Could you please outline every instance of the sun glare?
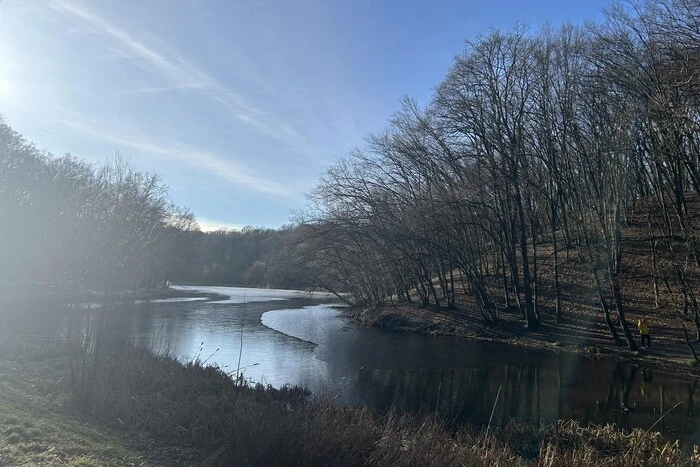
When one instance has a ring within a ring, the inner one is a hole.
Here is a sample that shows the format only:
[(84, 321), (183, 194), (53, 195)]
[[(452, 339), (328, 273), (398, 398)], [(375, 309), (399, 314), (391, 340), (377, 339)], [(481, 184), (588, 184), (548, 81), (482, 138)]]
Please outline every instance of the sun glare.
[(0, 78), (0, 97), (6, 98), (10, 98), (17, 92), (17, 88), (14, 83), (7, 79)]

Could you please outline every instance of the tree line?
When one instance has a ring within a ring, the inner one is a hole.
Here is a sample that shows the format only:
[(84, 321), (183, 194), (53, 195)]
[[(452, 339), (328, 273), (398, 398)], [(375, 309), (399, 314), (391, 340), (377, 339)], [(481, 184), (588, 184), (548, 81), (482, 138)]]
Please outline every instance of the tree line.
[[(462, 287), (473, 295), (483, 317), (496, 322), (500, 309), (519, 309), (528, 328), (537, 328), (544, 318), (539, 298), (542, 292), (538, 249), (549, 249), (555, 300), (550, 314), (554, 323), (563, 318), (560, 276), (563, 261), (575, 252), (595, 286), (612, 339), (636, 349), (626, 318), (620, 278), (623, 264), (622, 231), (636, 208), (645, 205), (649, 214), (648, 238), (651, 251), (672, 250), (676, 280), (682, 287), (687, 307), (699, 324), (695, 287), (683, 274), (693, 264), (699, 267), (697, 222), (690, 204), (700, 193), (699, 163), (700, 153), (700, 4), (693, 0), (666, 0), (609, 7), (603, 22), (581, 26), (546, 27), (534, 34), (519, 26), (507, 31), (496, 30), (467, 42), (426, 107), (407, 97), (384, 130), (367, 138), (367, 145), (353, 151), (325, 172), (311, 195), (309, 209), (299, 218), (297, 255), (316, 282), (332, 290), (348, 292), (352, 303), (369, 307), (383, 306), (389, 301), (420, 301), (423, 305), (454, 306), (456, 290)], [(500, 276), (500, 293), (488, 286), (487, 277)], [(654, 271), (654, 284), (662, 273)]]
[(55, 157), (38, 149), (0, 120), (0, 215), (2, 219), (0, 230), (0, 281), (7, 283), (34, 281), (52, 284), (61, 289), (75, 291), (93, 291), (108, 294), (114, 291), (148, 288), (167, 278), (167, 272), (179, 258), (181, 233), (196, 230), (194, 218), (190, 212), (174, 205), (167, 195), (167, 189), (157, 176), (138, 172), (122, 159), (116, 159), (110, 164), (96, 166), (69, 156)]
[(167, 188), (157, 176), (137, 171), (120, 157), (105, 165), (94, 165), (70, 156), (56, 157), (40, 150), (0, 119), (0, 285), (33, 281), (50, 285), (68, 294), (86, 292), (110, 295), (114, 292), (147, 289), (160, 286), (166, 281), (190, 283), (288, 287), (304, 287), (303, 277), (295, 274), (289, 261), (288, 228), (280, 230), (248, 228), (238, 231), (201, 232), (192, 213), (174, 204), (168, 196)]
[(186, 233), (190, 238), (189, 245), (189, 260), (170, 272), (171, 281), (183, 283), (210, 285), (225, 285), (301, 289), (308, 287), (312, 284), (299, 270), (295, 261), (293, 240), (295, 227), (291, 225), (277, 229), (245, 227), (241, 230), (222, 229), (211, 232), (198, 231)]

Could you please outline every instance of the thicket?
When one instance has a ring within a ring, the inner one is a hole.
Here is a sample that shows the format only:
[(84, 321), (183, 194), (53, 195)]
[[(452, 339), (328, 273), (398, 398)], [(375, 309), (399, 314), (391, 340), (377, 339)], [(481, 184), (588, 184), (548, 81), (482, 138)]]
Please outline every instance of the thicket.
[(191, 260), (178, 268), (171, 271), (173, 281), (211, 285), (241, 285), (259, 287), (288, 288), (302, 289), (312, 284), (299, 270), (295, 263), (293, 237), (295, 227), (290, 225), (277, 229), (246, 227), (241, 230), (220, 230), (212, 232), (195, 232), (191, 234), (193, 242)]

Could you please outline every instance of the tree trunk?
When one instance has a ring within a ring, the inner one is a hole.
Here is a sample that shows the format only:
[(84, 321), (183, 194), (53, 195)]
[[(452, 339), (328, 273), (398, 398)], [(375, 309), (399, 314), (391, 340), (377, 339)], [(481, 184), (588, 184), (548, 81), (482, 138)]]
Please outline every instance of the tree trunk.
[(550, 201), (551, 223), (551, 231), (553, 246), (553, 263), (555, 287), (555, 320), (556, 324), (560, 324), (562, 319), (561, 300), (561, 290), (558, 251), (558, 244), (556, 232), (556, 221), (557, 217), (556, 206), (553, 200)]
[(684, 336), (686, 344), (695, 362), (696, 361), (697, 363), (698, 359), (698, 358), (690, 340), (688, 334), (685, 324), (683, 324)]
[(604, 313), (606, 323), (608, 327), (615, 344), (616, 345), (622, 345), (622, 342), (618, 335), (613, 322), (610, 315), (609, 307), (605, 298), (604, 292), (602, 286), (598, 277), (596, 271), (593, 271), (593, 276), (598, 294), (601, 307)]
[(625, 318), (619, 282), (619, 277), (615, 276), (611, 276), (611, 286), (616, 309), (621, 327), (629, 348), (632, 351), (638, 351), (637, 347)]
[(657, 309), (660, 307), (659, 302), (659, 292), (658, 273), (656, 253), (656, 240), (652, 233), (651, 244), (652, 270), (653, 284), (654, 295), (655, 301), (655, 308)]
[(533, 249), (532, 275), (533, 289), (533, 309), (534, 315), (538, 323), (541, 323), (541, 318), (538, 303), (538, 288), (539, 284), (538, 273), (537, 242), (538, 238), (537, 233), (535, 222), (531, 220), (531, 234)]
[(535, 314), (531, 283), (527, 243), (527, 236), (525, 219), (523, 206), (521, 197), (516, 187), (516, 206), (518, 213), (519, 227), (519, 241), (522, 260), (523, 280), (523, 284), (525, 303), (526, 324), (528, 328), (534, 330), (538, 328), (539, 323)]
[(614, 251), (613, 262), (608, 261), (608, 269), (611, 288), (619, 321), (629, 348), (632, 351), (638, 351), (637, 347), (625, 317), (620, 282), (620, 278), (622, 266), (621, 259), (622, 254), (621, 245), (621, 229), (619, 219), (619, 209), (615, 216)]
[(510, 300), (508, 288), (508, 281), (507, 283), (508, 275), (507, 268), (505, 258), (501, 249), (500, 256), (501, 254), (502, 278), (503, 290), (505, 306), (505, 310), (510, 308)]

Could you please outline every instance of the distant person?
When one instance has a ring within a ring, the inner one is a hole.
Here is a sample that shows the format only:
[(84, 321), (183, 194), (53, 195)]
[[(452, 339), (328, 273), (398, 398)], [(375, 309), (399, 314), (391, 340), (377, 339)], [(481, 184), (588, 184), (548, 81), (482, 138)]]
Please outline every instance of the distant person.
[(647, 347), (650, 347), (650, 342), (649, 327), (647, 322), (645, 318), (640, 318), (637, 324), (641, 337), (641, 346), (645, 348), (645, 339), (647, 343)]

